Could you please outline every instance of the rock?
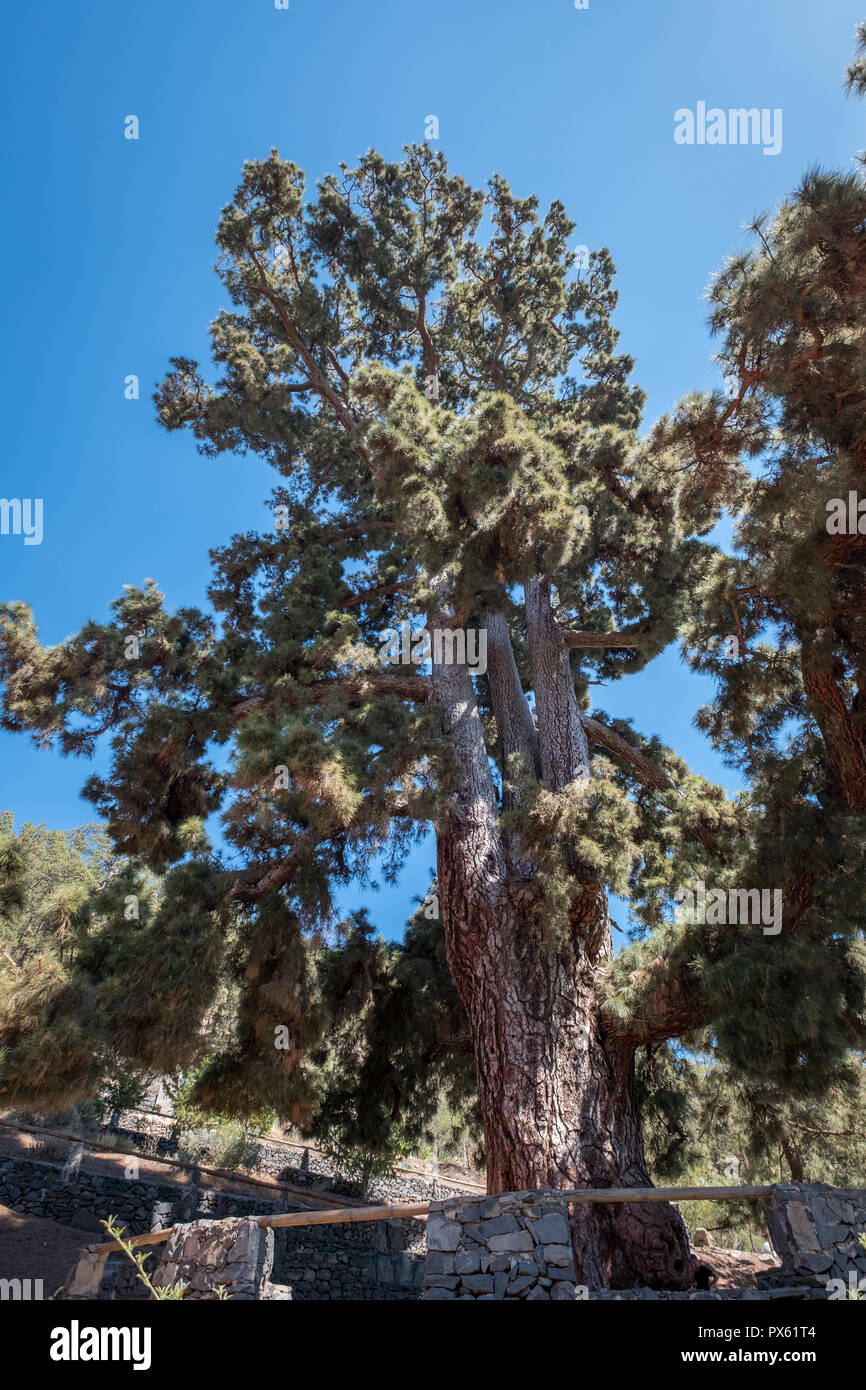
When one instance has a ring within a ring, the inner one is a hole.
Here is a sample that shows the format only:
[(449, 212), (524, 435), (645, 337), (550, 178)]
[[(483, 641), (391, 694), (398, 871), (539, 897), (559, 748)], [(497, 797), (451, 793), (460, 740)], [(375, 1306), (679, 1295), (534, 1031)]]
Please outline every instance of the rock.
[(490, 1275), (480, 1275), (468, 1275), (463, 1277), (462, 1282), (463, 1287), (475, 1293), (484, 1293), (488, 1292), (492, 1294), (494, 1290), (494, 1277)]
[[(481, 1272), (481, 1256), (475, 1252), (459, 1251), (452, 1257), (442, 1254), (440, 1258), (452, 1258), (454, 1262), (453, 1272), (463, 1275)], [(491, 1270), (495, 1267), (499, 1269), (508, 1268), (508, 1257), (498, 1256), (491, 1260)], [(495, 1266), (495, 1260), (506, 1260), (504, 1265)], [(427, 1257), (428, 1266), (434, 1254), (439, 1252), (432, 1252)]]
[(507, 1283), (507, 1290), (509, 1294), (520, 1295), (530, 1288), (536, 1281), (532, 1276), (522, 1276)]
[(692, 1247), (699, 1248), (709, 1247), (712, 1243), (709, 1234), (705, 1228), (697, 1228), (694, 1232), (692, 1239)]
[(457, 1222), (447, 1221), (437, 1214), (431, 1214), (428, 1219), (427, 1236), (427, 1242), (428, 1250), (455, 1251), (458, 1247), (462, 1228)]
[(490, 1236), (517, 1232), (521, 1229), (517, 1220), (512, 1216), (499, 1216), (494, 1218), (483, 1220), (481, 1233), (484, 1240), (489, 1240)]
[(532, 1222), (532, 1229), (542, 1244), (570, 1244), (570, 1232), (567, 1220), (563, 1214), (553, 1212), (547, 1214)]
[(797, 1262), (797, 1268), (816, 1273), (825, 1273), (833, 1264), (833, 1256), (822, 1253), (807, 1253), (801, 1254)]
[(521, 1232), (492, 1236), (488, 1242), (491, 1251), (498, 1252), (509, 1252), (532, 1251), (534, 1242), (528, 1231)]
[(557, 1244), (543, 1246), (543, 1256), (545, 1264), (560, 1267), (569, 1267), (573, 1265), (573, 1255), (571, 1245)]

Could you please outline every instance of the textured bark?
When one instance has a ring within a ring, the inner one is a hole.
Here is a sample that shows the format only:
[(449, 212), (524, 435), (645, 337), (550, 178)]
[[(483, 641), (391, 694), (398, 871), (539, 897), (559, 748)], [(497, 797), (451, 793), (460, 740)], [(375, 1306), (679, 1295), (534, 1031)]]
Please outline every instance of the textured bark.
[(827, 756), (849, 808), (856, 813), (866, 813), (866, 748), (862, 726), (854, 717), (846, 702), (838, 662), (818, 659), (815, 636), (801, 629), (801, 668), (810, 710), (819, 726)]
[(785, 1129), (781, 1136), (781, 1143), (784, 1154), (789, 1167), (792, 1182), (808, 1182), (805, 1171), (801, 1153), (794, 1137), (790, 1130)]
[(553, 790), (559, 790), (575, 779), (586, 776), (589, 769), (589, 751), (587, 737), (577, 705), (568, 651), (559, 633), (551, 606), (549, 582), (539, 577), (528, 582), (525, 588), (525, 612), (533, 674), (542, 773), (545, 784)]
[[(544, 906), (537, 886), (509, 859), (500, 828), (497, 802), (470, 676), (465, 667), (434, 665), (430, 678), (461, 772), (451, 812), (437, 832), (438, 887), (450, 967), (468, 1017), (473, 1039), (486, 1144), (489, 1191), (650, 1185), (633, 1100), (634, 1045), (605, 1022), (598, 1008), (600, 978), (613, 953), (604, 888), (575, 874), (574, 908), (565, 940), (552, 940), (544, 928)], [(572, 1231), (579, 1279), (591, 1287), (688, 1286), (692, 1277), (686, 1232), (678, 1212), (667, 1204), (592, 1205), (573, 1208)], [(548, 786), (559, 788), (588, 770), (588, 746), (575, 701), (567, 656), (556, 635), (547, 591), (539, 581), (527, 603), (538, 717), (539, 760)], [(514, 657), (503, 649), (507, 631), (496, 623), (493, 643), (488, 626), (488, 651), (502, 643), (488, 670), (498, 687), (490, 692), (495, 710), (504, 712), (503, 732), (509, 747), (532, 747), (527, 720), (516, 705)], [(427, 621), (447, 622), (447, 610)]]
[[(633, 1100), (633, 1046), (607, 1027), (598, 1010), (598, 977), (611, 949), (603, 891), (586, 888), (568, 942), (546, 941), (533, 885), (494, 886), (484, 869), (492, 857), (466, 855), (460, 826), (453, 826), (438, 838), (438, 877), (450, 966), (469, 1018), (474, 1045), (485, 1134), (489, 1191), (650, 1185)], [(579, 1278), (591, 1287), (689, 1286), (691, 1265), (685, 1230), (677, 1210), (664, 1204), (594, 1206), (573, 1209), (573, 1238)]]
[(502, 810), (507, 811), (519, 804), (523, 785), (528, 777), (536, 778), (541, 775), (539, 744), (534, 722), (521, 683), (505, 617), (502, 613), (489, 613), (487, 619), (487, 658), (491, 699), (502, 755)]

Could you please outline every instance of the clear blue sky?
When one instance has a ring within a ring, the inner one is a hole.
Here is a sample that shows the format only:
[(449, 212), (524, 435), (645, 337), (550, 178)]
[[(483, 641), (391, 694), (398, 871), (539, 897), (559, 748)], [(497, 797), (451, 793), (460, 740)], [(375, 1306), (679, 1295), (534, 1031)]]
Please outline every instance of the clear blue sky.
[[(719, 384), (701, 298), (710, 275), (743, 240), (742, 221), (782, 198), (813, 163), (843, 167), (866, 142), (866, 107), (844, 99), (839, 85), (864, 0), (731, 0), (714, 6), (690, 0), (595, 0), (582, 12), (567, 0), (293, 0), (285, 12), (268, 0), (154, 0), (133, 6), (102, 0), (7, 5), (7, 59), (2, 92), (6, 196), (1, 228), (6, 275), (3, 365), (5, 438), (0, 497), (43, 497), (45, 540), (27, 548), (20, 537), (0, 536), (0, 599), (23, 598), (33, 605), (44, 641), (56, 642), (105, 610), (124, 584), (156, 578), (171, 606), (204, 603), (210, 547), (268, 521), (262, 508), (273, 481), (270, 468), (253, 458), (203, 460), (188, 437), (166, 435), (155, 423), (150, 394), (172, 353), (207, 359), (205, 327), (226, 298), (212, 270), (217, 213), (235, 189), (244, 158), (264, 156), (272, 144), (316, 178), (373, 145), (393, 158), (434, 113), (451, 166), (477, 185), (499, 170), (519, 193), (561, 198), (579, 224), (574, 243), (609, 247), (618, 269), (620, 347), (636, 358), (635, 378), (649, 394), (647, 425), (688, 390)], [(705, 775), (733, 784), (690, 720), (709, 689), (669, 651), (640, 676), (598, 692), (599, 705), (661, 735)], [(0, 810), (65, 828), (93, 817), (77, 793), (91, 767), (36, 750), (23, 738), (0, 734)], [(698, 104), (783, 109), (783, 147), (776, 157), (752, 146), (679, 146), (673, 141), (674, 111)], [(433, 855), (419, 851), (401, 887), (344, 904), (365, 905), (388, 936), (399, 932)], [(124, 400), (124, 377), (140, 376), (141, 400)], [(140, 140), (123, 139), (124, 117), (140, 119)]]

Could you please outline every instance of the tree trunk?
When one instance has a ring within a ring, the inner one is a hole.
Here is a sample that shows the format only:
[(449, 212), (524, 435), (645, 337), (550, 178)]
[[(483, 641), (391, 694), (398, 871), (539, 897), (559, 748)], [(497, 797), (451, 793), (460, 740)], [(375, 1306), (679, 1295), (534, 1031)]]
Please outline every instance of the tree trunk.
[(808, 1182), (805, 1171), (801, 1153), (792, 1132), (786, 1127), (783, 1131), (781, 1137), (781, 1145), (790, 1170), (791, 1180), (795, 1182)]
[[(544, 929), (544, 900), (528, 864), (512, 858), (501, 833), (497, 802), (471, 677), (466, 667), (434, 663), (431, 678), (460, 774), (451, 809), (437, 829), (437, 877), (449, 966), (468, 1016), (473, 1039), (484, 1128), (489, 1191), (650, 1186), (633, 1100), (634, 1045), (625, 1043), (598, 1011), (600, 979), (613, 954), (605, 889), (568, 858), (574, 886), (568, 930), (556, 941)], [(558, 640), (547, 588), (541, 580), (527, 586), (526, 607), (538, 721), (538, 745), (517, 697), (522, 697), (503, 622), (489, 621), (492, 694), (504, 759), (517, 753), (523, 773), (542, 774), (545, 785), (556, 792), (589, 772), (588, 746), (576, 706), (568, 655)], [(593, 1204), (572, 1207), (573, 1244), (579, 1281), (591, 1287), (688, 1287), (693, 1268), (685, 1228), (677, 1210), (667, 1204)], [(523, 774), (504, 787), (511, 806), (518, 807), (526, 787)], [(447, 625), (451, 615), (445, 605), (427, 623)]]
[[(553, 945), (543, 937), (534, 887), (520, 885), (485, 900), (466, 894), (467, 878), (459, 845), (447, 833), (439, 840), (438, 881), (451, 969), (469, 1018), (474, 1044), (486, 1150), (488, 1191), (650, 1186), (633, 1099), (634, 1052), (605, 1023), (598, 1010), (598, 974), (609, 954), (609, 933), (594, 934), (601, 951), (588, 953), (582, 932), (576, 926), (568, 942)], [(572, 1210), (572, 1230), (578, 1280), (590, 1287), (689, 1287), (693, 1269), (686, 1231), (678, 1211), (668, 1204), (576, 1205)], [(607, 913), (602, 894), (588, 888), (583, 906), (586, 913)]]

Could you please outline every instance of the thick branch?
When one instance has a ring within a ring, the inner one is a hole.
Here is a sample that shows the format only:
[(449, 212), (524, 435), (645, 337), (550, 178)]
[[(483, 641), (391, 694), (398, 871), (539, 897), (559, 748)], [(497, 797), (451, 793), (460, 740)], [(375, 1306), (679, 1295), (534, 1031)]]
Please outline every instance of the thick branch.
[[(509, 810), (519, 802), (521, 784), (528, 777), (540, 777), (541, 769), (538, 739), (532, 715), (519, 675), (506, 619), (503, 613), (488, 613), (486, 620), (488, 677), (491, 702), (496, 723), (502, 759), (503, 811)], [(513, 767), (512, 758), (519, 758), (520, 769)]]
[[(280, 708), (295, 708), (306, 702), (317, 704), (324, 700), (335, 690), (343, 690), (351, 700), (362, 700), (373, 694), (390, 695), (401, 698), (424, 702), (431, 698), (431, 684), (429, 678), (416, 675), (395, 675), (387, 673), (364, 673), (357, 676), (333, 677), (318, 681), (291, 694), (280, 693)], [(268, 696), (258, 695), (246, 698), (231, 708), (231, 713), (236, 718), (241, 718), (267, 705)]]
[(659, 1043), (688, 1034), (706, 1026), (709, 1021), (708, 1001), (702, 985), (684, 960), (673, 970), (668, 960), (659, 956), (649, 968), (635, 971), (633, 977), (639, 980), (651, 978), (652, 988), (646, 992), (649, 1002), (646, 1012), (623, 1023), (607, 1017), (605, 1028), (630, 1047)]
[(571, 629), (558, 624), (558, 633), (564, 645), (568, 648), (635, 648), (639, 645), (638, 641), (626, 634), (615, 632), (604, 633), (587, 630)]
[(641, 781), (656, 790), (667, 791), (674, 788), (674, 783), (660, 767), (610, 727), (588, 716), (581, 715), (581, 720), (590, 742), (622, 758), (633, 766)]

